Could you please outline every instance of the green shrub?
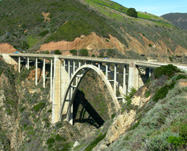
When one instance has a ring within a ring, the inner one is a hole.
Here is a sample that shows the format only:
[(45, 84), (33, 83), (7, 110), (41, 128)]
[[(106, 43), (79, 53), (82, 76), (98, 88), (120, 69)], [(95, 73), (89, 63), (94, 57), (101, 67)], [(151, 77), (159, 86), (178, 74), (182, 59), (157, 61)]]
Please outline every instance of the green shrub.
[(160, 98), (161, 99), (165, 98), (168, 93), (168, 89), (167, 86), (163, 86), (163, 87), (156, 91), (155, 95), (153, 97), (153, 101), (157, 102)]
[(70, 53), (74, 55), (74, 56), (77, 55), (77, 50), (70, 50)]
[(22, 50), (26, 50), (29, 49), (29, 44), (25, 41), (21, 41), (20, 43), (20, 47)]
[(49, 145), (55, 143), (55, 139), (51, 138), (47, 139), (47, 142), (45, 142)]
[(127, 93), (129, 94), (125, 95), (125, 99), (127, 102), (131, 100), (132, 96), (133, 97), (137, 90), (136, 89), (132, 87), (130, 90), (131, 91)]
[(49, 54), (49, 51), (45, 51), (42, 53), (46, 54)]
[(45, 30), (41, 32), (40, 31), (39, 36), (43, 37), (47, 35), (49, 32), (48, 30)]
[(175, 66), (174, 66), (171, 64), (168, 65), (159, 67), (155, 69), (154, 68), (154, 73), (153, 73), (155, 78), (158, 78), (164, 75), (168, 76), (170, 78), (176, 73), (181, 72), (180, 69), (179, 69)]
[(127, 15), (133, 17), (137, 18), (138, 17), (137, 14), (137, 10), (136, 12), (135, 8), (129, 8), (127, 11)]
[(79, 55), (82, 56), (88, 56), (88, 50), (86, 49), (82, 49), (79, 51)]
[(59, 55), (61, 55), (62, 54), (60, 50), (56, 50), (55, 49), (54, 54)]
[(187, 75), (184, 75), (180, 74), (176, 76), (178, 77), (175, 78), (176, 81), (182, 79), (187, 79)]
[(146, 91), (145, 93), (145, 97), (148, 98), (150, 95), (150, 91)]
[(42, 102), (40, 103), (39, 103), (33, 107), (33, 110), (37, 112), (41, 110), (45, 107), (46, 103)]
[(65, 143), (66, 139), (58, 134), (57, 134), (55, 138), (56, 141), (64, 141)]
[(183, 138), (183, 139), (187, 144), (187, 123), (184, 123), (180, 125), (179, 134), (179, 136)]
[(63, 124), (62, 122), (58, 122), (57, 124), (56, 122), (56, 127), (59, 128), (60, 128), (64, 125)]
[(168, 142), (172, 144), (176, 147), (181, 146), (185, 143), (184, 142), (182, 138), (183, 137), (169, 136), (167, 140)]
[(105, 138), (106, 134), (107, 133), (104, 134), (100, 133), (96, 139), (89, 144), (85, 150), (86, 151), (91, 151), (99, 142)]

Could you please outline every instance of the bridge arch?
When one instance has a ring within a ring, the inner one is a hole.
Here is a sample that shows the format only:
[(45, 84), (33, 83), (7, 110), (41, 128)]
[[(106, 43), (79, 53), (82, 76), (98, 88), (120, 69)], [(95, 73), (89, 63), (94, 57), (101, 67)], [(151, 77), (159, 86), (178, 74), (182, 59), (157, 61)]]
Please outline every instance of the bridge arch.
[[(115, 106), (116, 113), (117, 112), (118, 112), (120, 108), (121, 108), (116, 96), (114, 94), (113, 89), (110, 83), (106, 78), (105, 74), (100, 69), (93, 65), (89, 65), (87, 64), (78, 68), (74, 73), (68, 85), (64, 94), (63, 100), (60, 109), (60, 113), (59, 117), (60, 122), (62, 120), (62, 116), (65, 115), (66, 120), (73, 124), (72, 113), (73, 112), (71, 108), (73, 104), (75, 97), (75, 95), (78, 89), (79, 85), (84, 77), (88, 71), (92, 70), (96, 72), (100, 77), (105, 84), (109, 92)], [(69, 102), (68, 107), (65, 109), (65, 101), (66, 103), (68, 99)], [(67, 113), (64, 113), (64, 110), (67, 110), (65, 112)]]

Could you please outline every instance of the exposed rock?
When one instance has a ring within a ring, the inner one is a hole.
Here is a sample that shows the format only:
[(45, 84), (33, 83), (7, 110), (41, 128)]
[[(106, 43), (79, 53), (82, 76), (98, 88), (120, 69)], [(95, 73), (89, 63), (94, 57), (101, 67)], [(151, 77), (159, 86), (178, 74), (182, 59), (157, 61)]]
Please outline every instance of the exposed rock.
[(7, 43), (0, 43), (0, 53), (12, 53), (17, 51), (13, 46)]

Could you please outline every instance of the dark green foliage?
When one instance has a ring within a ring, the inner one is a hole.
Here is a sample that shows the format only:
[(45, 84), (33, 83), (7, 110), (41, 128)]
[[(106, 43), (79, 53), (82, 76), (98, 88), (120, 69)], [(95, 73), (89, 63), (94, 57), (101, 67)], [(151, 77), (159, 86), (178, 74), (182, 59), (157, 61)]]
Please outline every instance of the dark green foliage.
[(175, 78), (176, 81), (182, 79), (187, 79), (187, 75), (184, 75), (180, 74), (176, 76), (178, 77)]
[(137, 90), (136, 89), (132, 87), (130, 91), (129, 93), (128, 91), (128, 94), (124, 96), (124, 98), (126, 102), (124, 106), (123, 106), (121, 111), (122, 113), (126, 110), (128, 113), (131, 109), (136, 110), (137, 108), (137, 106), (131, 104), (132, 102), (131, 98), (132, 100), (132, 98), (135, 94)]
[(55, 49), (54, 54), (59, 55), (61, 55), (62, 54), (60, 50), (56, 50)]
[(27, 108), (23, 107), (19, 109), (21, 113)]
[(45, 107), (46, 103), (42, 102), (40, 103), (39, 103), (33, 107), (33, 109), (36, 113), (37, 112), (41, 110)]
[(141, 120), (137, 120), (139, 121), (134, 124), (132, 125), (134, 126), (130, 126), (132, 127), (128, 130), (134, 130), (137, 126), (138, 128), (138, 124), (139, 125)]
[(132, 87), (130, 91), (126, 96), (125, 94), (125, 99), (128, 103), (129, 100), (130, 102), (132, 97), (133, 97), (137, 90), (136, 89)]
[(175, 148), (179, 146), (182, 146), (184, 143), (183, 139), (181, 138), (183, 137), (178, 136), (180, 137), (173, 136), (169, 136), (167, 140), (167, 141), (175, 146)]
[(55, 143), (55, 139), (51, 138), (48, 138), (46, 143), (49, 145)]
[(88, 56), (88, 50), (86, 49), (82, 49), (79, 51), (79, 55), (82, 56)]
[(135, 8), (129, 8), (127, 11), (127, 15), (133, 17), (137, 18), (138, 17), (137, 14), (137, 10), (136, 12)]
[(40, 31), (39, 36), (43, 37), (47, 35), (49, 32), (48, 30), (45, 30), (41, 32)]
[(20, 47), (22, 50), (26, 50), (29, 49), (29, 44), (25, 41), (21, 41), (20, 43)]
[(187, 142), (187, 122), (185, 123), (183, 123), (180, 125), (179, 134), (185, 142), (186, 144)]
[(85, 150), (86, 151), (91, 151), (99, 142), (105, 138), (106, 134), (107, 133), (104, 134), (100, 133), (95, 140), (90, 143)]
[(49, 51), (45, 51), (42, 53), (46, 54), (49, 54)]
[(155, 102), (159, 100), (160, 99), (161, 99), (165, 98), (168, 92), (168, 86), (166, 86), (168, 85), (164, 86), (157, 91), (153, 97), (153, 101), (155, 101)]
[(56, 125), (57, 128), (61, 128), (63, 125), (63, 123), (61, 122), (57, 122)]
[(56, 141), (61, 141), (65, 142), (66, 140), (66, 139), (58, 134), (57, 134), (55, 138)]
[(75, 57), (77, 54), (77, 50), (70, 50), (70, 53), (74, 55)]
[(155, 69), (154, 70), (154, 77), (157, 78), (158, 78), (164, 75), (170, 78), (176, 73), (181, 72), (180, 69), (179, 69), (175, 66), (174, 66), (171, 64), (168, 65), (159, 67)]
[(187, 21), (187, 13), (168, 13), (170, 14), (166, 14), (162, 16), (160, 16), (166, 19), (179, 28), (185, 30), (187, 30), (186, 22), (187, 24), (186, 19)]
[(146, 91), (145, 93), (145, 97), (148, 98), (150, 95), (150, 91)]

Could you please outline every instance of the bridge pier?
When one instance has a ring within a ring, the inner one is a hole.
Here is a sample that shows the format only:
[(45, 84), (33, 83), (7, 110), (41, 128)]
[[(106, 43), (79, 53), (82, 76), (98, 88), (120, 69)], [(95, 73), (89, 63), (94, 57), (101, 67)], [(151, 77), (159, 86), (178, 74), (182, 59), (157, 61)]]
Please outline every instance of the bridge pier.
[[(126, 71), (126, 67), (127, 68), (125, 64), (123, 67), (123, 95), (125, 95), (127, 94), (127, 90), (126, 79), (126, 73), (127, 75)], [(123, 97), (123, 102), (125, 102), (124, 96)]]
[(29, 71), (29, 57), (27, 57), (26, 60), (26, 67)]
[(52, 103), (53, 99), (53, 59), (51, 59), (50, 64), (51, 65), (50, 68), (50, 100)]
[(18, 57), (18, 71), (20, 74), (21, 62), (21, 57)]
[(135, 88), (137, 91), (138, 87), (138, 82), (139, 76), (137, 67), (134, 62), (132, 62), (129, 64), (129, 68), (128, 81), (128, 92), (130, 92), (131, 88)]
[(61, 99), (60, 95), (61, 93), (61, 89), (60, 84), (61, 86), (61, 82), (60, 79), (61, 81), (60, 75), (61, 69), (60, 71), (61, 62), (56, 55), (54, 58), (54, 70), (53, 85), (53, 95), (52, 110), (52, 123), (55, 123), (59, 121), (60, 119), (60, 110), (61, 102), (60, 98)]
[(45, 79), (46, 81), (45, 72), (46, 74), (45, 69), (46, 69), (45, 64), (45, 57), (43, 60), (43, 88), (45, 88)]
[(38, 58), (35, 58), (35, 84), (37, 87), (38, 83)]

